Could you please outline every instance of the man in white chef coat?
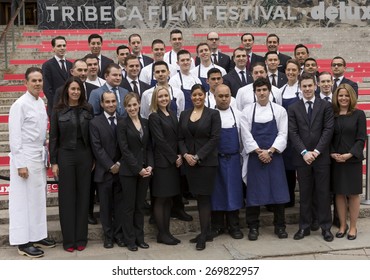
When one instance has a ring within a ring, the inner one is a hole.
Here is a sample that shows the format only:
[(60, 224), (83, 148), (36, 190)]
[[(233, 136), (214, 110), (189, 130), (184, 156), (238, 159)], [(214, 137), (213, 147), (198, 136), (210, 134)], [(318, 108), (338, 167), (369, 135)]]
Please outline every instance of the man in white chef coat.
[(10, 171), (9, 212), (9, 241), (11, 245), (17, 245), (19, 254), (34, 258), (43, 256), (44, 252), (38, 248), (49, 247), (55, 247), (55, 241), (47, 238), (46, 201), (46, 165), (47, 161), (46, 142), (47, 125), (48, 119), (45, 108), (44, 102), (39, 96), (43, 89), (43, 82), (42, 69), (35, 67), (31, 67), (26, 70), (25, 77), (25, 84), (27, 88), (27, 92), (18, 99), (11, 107), (9, 115)]

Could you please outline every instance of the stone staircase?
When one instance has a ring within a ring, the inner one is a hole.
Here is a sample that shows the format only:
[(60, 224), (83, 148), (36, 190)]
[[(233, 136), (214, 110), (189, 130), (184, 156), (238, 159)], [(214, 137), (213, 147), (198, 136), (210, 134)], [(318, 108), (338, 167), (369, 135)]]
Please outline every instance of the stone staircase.
[[(319, 60), (327, 60), (338, 55), (344, 57), (348, 63), (353, 63), (353, 67), (347, 67), (348, 74), (360, 72), (355, 63), (370, 62), (370, 30), (366, 28), (355, 28), (327, 29), (323, 28), (313, 29), (264, 29), (259, 28), (254, 30), (236, 29), (220, 29), (221, 44), (227, 54), (231, 54), (231, 50), (240, 45), (240, 34), (251, 32), (262, 36), (255, 36), (255, 47), (262, 50), (267, 34), (274, 33), (278, 34), (280, 38), (280, 44), (287, 49), (291, 49), (296, 43), (310, 44), (317, 47), (310, 49), (311, 56)], [(6, 159), (9, 151), (7, 117), (11, 104), (25, 92), (20, 86), (24, 84), (22, 76), (26, 69), (32, 65), (41, 66), (38, 62), (49, 59), (52, 55), (49, 41), (57, 35), (44, 35), (35, 27), (27, 26), (17, 31), (23, 35), (17, 42), (18, 48), (12, 55), (9, 68), (5, 69), (0, 61), (0, 80), (10, 74), (22, 74), (6, 80), (7, 86), (12, 86), (12, 90), (4, 90), (5, 86), (0, 85), (0, 176), (9, 176), (9, 171)], [(160, 38), (169, 46), (169, 30), (158, 29), (154, 30), (147, 30), (125, 29), (118, 32), (110, 32), (102, 34), (104, 41), (103, 48), (108, 48), (102, 52), (115, 60), (115, 48), (122, 43), (127, 43), (128, 37), (131, 33), (138, 33), (142, 36), (144, 49), (149, 50), (153, 39)], [(61, 235), (59, 222), (57, 194), (49, 192), (47, 206), (49, 234), (60, 243)], [(185, 222), (174, 219), (171, 222), (172, 233), (181, 234), (198, 231), (199, 224), (195, 201), (191, 201), (185, 208), (194, 218), (194, 222)], [(89, 52), (84, 49), (88, 35), (64, 35), (67, 39), (67, 58), (73, 60), (82, 57)], [(7, 195), (0, 195), (0, 247), (8, 244), (8, 200)], [(364, 93), (359, 96), (359, 106), (364, 106), (367, 117), (370, 118), (370, 63), (367, 71), (359, 85), (360, 89)], [(200, 42), (205, 41), (205, 35), (211, 30), (207, 29), (184, 29), (184, 45), (193, 49)], [(101, 224), (96, 225), (89, 225), (89, 240), (100, 240), (102, 236)], [(299, 211), (298, 206), (286, 210), (287, 223), (297, 223)], [(261, 225), (272, 225), (272, 214), (263, 208), (261, 215)], [(146, 222), (145, 229), (146, 235), (155, 236), (156, 232), (156, 227)], [(360, 217), (370, 217), (370, 210), (368, 206), (362, 205)], [(244, 210), (241, 210), (240, 219), (241, 226), (245, 227)], [(0, 190), (4, 189), (7, 185), (8, 181), (0, 180)], [(99, 205), (96, 205), (95, 211), (98, 217)], [(292, 56), (292, 51), (281, 51)], [(259, 53), (264, 55), (264, 50)]]

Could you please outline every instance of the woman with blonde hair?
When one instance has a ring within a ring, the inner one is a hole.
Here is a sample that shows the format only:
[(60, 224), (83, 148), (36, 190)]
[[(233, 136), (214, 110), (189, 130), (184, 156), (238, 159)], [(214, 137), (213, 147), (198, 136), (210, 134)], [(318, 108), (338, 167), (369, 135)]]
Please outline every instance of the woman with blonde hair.
[[(343, 238), (348, 231), (347, 240), (355, 240), (357, 236), (357, 222), (360, 206), (360, 195), (362, 192), (362, 167), (363, 153), (366, 136), (366, 117), (364, 112), (356, 108), (357, 101), (354, 89), (349, 84), (341, 84), (334, 93), (333, 98), (333, 107), (335, 116), (334, 133), (332, 141), (331, 152), (332, 163), (331, 168), (331, 182), (333, 191), (336, 196), (336, 200), (337, 210), (340, 222), (340, 226), (339, 230), (336, 234), (336, 238)], [(350, 226), (346, 223), (347, 209), (349, 209)]]

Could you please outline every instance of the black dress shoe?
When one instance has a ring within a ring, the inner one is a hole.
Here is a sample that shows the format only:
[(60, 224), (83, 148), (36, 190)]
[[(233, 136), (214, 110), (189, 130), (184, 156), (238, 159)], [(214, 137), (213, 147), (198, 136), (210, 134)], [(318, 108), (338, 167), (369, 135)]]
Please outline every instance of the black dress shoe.
[(104, 248), (109, 249), (114, 247), (113, 240), (108, 238), (105, 238), (104, 243)]
[(143, 241), (144, 242), (137, 242), (136, 245), (141, 248), (144, 249), (148, 249), (149, 247), (149, 245)]
[[(196, 237), (189, 240), (190, 243), (197, 243), (199, 238), (200, 238), (200, 234), (199, 233)], [(213, 236), (211, 234), (207, 234), (206, 238), (206, 242), (212, 242), (213, 240)]]
[(128, 250), (133, 251), (138, 251), (138, 247), (134, 244), (128, 244), (127, 246)]
[(244, 236), (240, 229), (232, 229), (234, 230), (229, 230), (229, 235), (234, 239), (242, 239)]
[(284, 228), (275, 228), (274, 231), (275, 234), (277, 235), (279, 239), (283, 239), (288, 238), (288, 234)]
[(92, 224), (93, 225), (97, 224), (97, 220), (93, 215), (89, 214), (88, 217), (88, 224)]
[(356, 230), (356, 234), (354, 235), (352, 235), (348, 234), (347, 237), (348, 240), (355, 240), (357, 237), (357, 228)]
[(306, 229), (300, 229), (296, 232), (294, 236), (294, 240), (300, 240), (304, 238), (305, 236), (309, 236), (310, 234), (310, 229), (308, 228)]
[(20, 255), (27, 256), (31, 258), (38, 258), (44, 256), (44, 252), (41, 250), (29, 244), (26, 246), (18, 246), (18, 252)]
[(205, 239), (199, 238), (196, 244), (196, 250), (201, 251), (199, 250), (204, 250), (206, 247), (206, 243)]
[(333, 241), (334, 237), (330, 230), (323, 230), (322, 233), (322, 235), (325, 241), (329, 242)]
[(310, 227), (311, 231), (315, 231), (319, 230), (320, 226), (317, 220), (316, 220), (312, 222)]
[(33, 246), (37, 248), (53, 248), (56, 246), (56, 242), (53, 239), (45, 238), (41, 240), (36, 242), (33, 242)]
[(176, 218), (183, 221), (192, 221), (193, 219), (193, 217), (185, 212), (186, 211), (181, 211), (179, 212), (175, 212), (171, 213), (171, 217)]
[(171, 234), (169, 234), (169, 237), (173, 240), (178, 243), (181, 243), (181, 240), (178, 239)]
[(259, 233), (258, 228), (250, 228), (249, 231), (248, 235), (248, 239), (251, 241), (256, 241), (258, 239)]
[(125, 247), (126, 245), (123, 239), (117, 238), (115, 240), (116, 244), (120, 247)]
[(338, 231), (335, 236), (337, 238), (343, 238), (346, 234), (349, 228), (348, 224), (347, 223), (345, 231), (343, 232)]

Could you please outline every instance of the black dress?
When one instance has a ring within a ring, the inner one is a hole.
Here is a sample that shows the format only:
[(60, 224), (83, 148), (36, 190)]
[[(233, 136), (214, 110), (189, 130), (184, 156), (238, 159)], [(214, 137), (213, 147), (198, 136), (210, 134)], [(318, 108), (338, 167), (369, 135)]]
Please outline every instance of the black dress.
[(334, 133), (332, 141), (331, 153), (337, 153), (341, 154), (350, 153), (354, 156), (344, 163), (339, 163), (332, 159), (331, 174), (331, 179), (332, 189), (335, 194), (350, 195), (361, 194), (363, 186), (362, 179), (363, 181), (362, 166), (364, 145), (366, 138), (366, 118), (365, 113), (361, 110), (355, 110), (352, 114), (335, 116)]

